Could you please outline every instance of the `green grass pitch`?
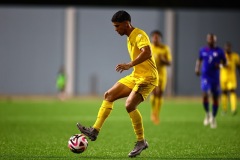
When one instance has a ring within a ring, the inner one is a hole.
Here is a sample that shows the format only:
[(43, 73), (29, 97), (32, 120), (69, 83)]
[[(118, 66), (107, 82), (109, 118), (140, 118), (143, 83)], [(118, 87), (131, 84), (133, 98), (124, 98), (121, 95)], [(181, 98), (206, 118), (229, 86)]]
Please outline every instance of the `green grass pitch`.
[[(81, 154), (74, 154), (67, 148), (67, 143), (70, 136), (79, 132), (75, 123), (80, 122), (87, 126), (91, 126), (95, 121), (102, 100), (97, 98), (95, 99), (85, 99), (81, 98), (64, 101), (63, 102), (55, 99), (39, 100), (23, 100), (19, 99), (9, 100), (0, 100), (0, 159), (7, 160), (34, 160), (44, 160), (48, 159), (53, 160), (66, 160), (119, 159), (129, 159), (128, 154), (133, 148), (136, 140), (132, 127), (130, 119), (124, 107), (125, 99), (118, 100), (114, 104), (114, 108), (108, 119), (105, 122), (97, 140), (93, 142), (89, 140), (89, 145), (86, 151)], [(150, 121), (150, 102), (146, 101), (140, 104), (139, 109), (143, 117), (145, 136), (149, 143), (149, 148), (141, 153), (136, 159), (152, 160), (163, 159), (240, 159), (240, 113), (234, 116), (229, 113), (222, 117), (220, 108), (217, 117), (218, 127), (215, 129), (203, 126), (204, 111), (200, 99), (165, 99), (161, 114), (161, 123), (157, 126)], [(238, 100), (238, 109), (240, 103)]]

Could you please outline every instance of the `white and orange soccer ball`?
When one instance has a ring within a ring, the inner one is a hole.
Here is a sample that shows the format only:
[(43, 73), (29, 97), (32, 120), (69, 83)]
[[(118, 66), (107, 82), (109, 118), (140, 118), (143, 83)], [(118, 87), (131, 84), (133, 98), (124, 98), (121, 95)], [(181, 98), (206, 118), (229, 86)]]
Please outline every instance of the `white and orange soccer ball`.
[(78, 154), (83, 152), (87, 149), (88, 145), (88, 141), (84, 134), (76, 134), (72, 136), (71, 136), (68, 141), (68, 146), (70, 150), (74, 153), (78, 153)]

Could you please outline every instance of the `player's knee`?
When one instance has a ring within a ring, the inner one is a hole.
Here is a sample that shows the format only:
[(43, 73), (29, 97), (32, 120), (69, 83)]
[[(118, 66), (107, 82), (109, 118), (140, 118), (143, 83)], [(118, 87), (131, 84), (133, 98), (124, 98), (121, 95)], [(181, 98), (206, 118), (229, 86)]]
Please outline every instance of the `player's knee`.
[(218, 106), (218, 100), (216, 99), (213, 100), (213, 105), (216, 106)]
[(223, 90), (222, 93), (222, 94), (226, 94), (225, 95), (229, 92), (227, 90)]
[(208, 101), (208, 96), (207, 95), (203, 95), (203, 102), (208, 102), (209, 100)]
[(127, 99), (125, 103), (126, 110), (128, 110), (131, 106), (130, 100)]
[(219, 96), (220, 95), (217, 94), (213, 95), (213, 104), (214, 106), (218, 106), (218, 102), (219, 104), (218, 100)]
[(104, 93), (104, 98), (106, 101), (113, 102), (114, 101), (113, 96), (108, 92), (110, 91), (108, 91)]
[(157, 93), (158, 98), (159, 97), (162, 97), (163, 93), (163, 91), (159, 90)]
[(127, 112), (129, 113), (134, 110), (136, 109), (134, 105), (132, 105), (131, 100), (126, 100), (125, 105)]

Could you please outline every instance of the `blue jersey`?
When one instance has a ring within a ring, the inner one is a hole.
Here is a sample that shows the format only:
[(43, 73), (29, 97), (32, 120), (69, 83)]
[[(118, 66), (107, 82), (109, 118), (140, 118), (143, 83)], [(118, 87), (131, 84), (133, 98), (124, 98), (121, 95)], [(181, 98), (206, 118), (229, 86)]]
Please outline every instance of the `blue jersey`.
[(226, 62), (226, 58), (223, 49), (222, 49), (219, 47), (211, 48), (207, 47), (203, 47), (202, 49), (201, 47), (199, 54), (199, 58), (202, 62), (202, 67), (201, 74), (203, 78), (208, 78), (212, 80), (219, 80), (219, 75), (220, 73), (219, 66), (221, 62)]
[(219, 66), (221, 62), (226, 62), (226, 58), (224, 52), (221, 48), (217, 47), (214, 48), (204, 47), (202, 49), (201, 47), (199, 54), (199, 58), (202, 62), (201, 79), (201, 85), (202, 91), (207, 92), (208, 92), (209, 89), (213, 94), (214, 95), (218, 95), (220, 91), (220, 73)]

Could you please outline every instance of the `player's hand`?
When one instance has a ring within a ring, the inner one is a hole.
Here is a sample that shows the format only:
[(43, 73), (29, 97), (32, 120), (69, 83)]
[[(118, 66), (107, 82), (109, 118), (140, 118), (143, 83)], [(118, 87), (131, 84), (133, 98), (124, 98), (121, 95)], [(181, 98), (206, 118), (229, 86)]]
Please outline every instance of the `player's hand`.
[(215, 63), (215, 65), (216, 69), (220, 69), (220, 64), (219, 63)]
[(167, 59), (165, 55), (159, 55), (159, 58), (161, 62), (163, 62), (167, 61)]
[(116, 71), (121, 73), (125, 70), (127, 70), (131, 68), (132, 67), (131, 63), (126, 63), (128, 64), (124, 63), (122, 64), (118, 64), (115, 69)]
[(201, 74), (199, 70), (195, 70), (196, 75), (199, 76), (201, 75), (199, 74)]

